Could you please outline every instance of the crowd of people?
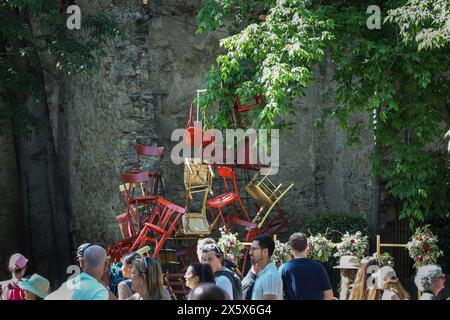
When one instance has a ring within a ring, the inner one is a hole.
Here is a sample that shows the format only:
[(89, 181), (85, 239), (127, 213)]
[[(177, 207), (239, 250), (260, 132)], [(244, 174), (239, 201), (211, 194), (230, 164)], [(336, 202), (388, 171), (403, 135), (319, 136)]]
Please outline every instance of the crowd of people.
[[(186, 285), (191, 291), (185, 298), (189, 300), (407, 300), (411, 298), (400, 282), (393, 268), (380, 265), (375, 257), (367, 257), (361, 260), (354, 256), (343, 256), (334, 268), (339, 270), (341, 279), (339, 288), (334, 295), (329, 277), (325, 268), (321, 263), (307, 258), (308, 242), (307, 236), (302, 233), (294, 233), (289, 237), (292, 259), (278, 268), (272, 258), (275, 244), (271, 236), (264, 234), (253, 239), (249, 252), (252, 267), (244, 277), (233, 263), (227, 259), (213, 238), (200, 239), (197, 244), (198, 263), (192, 263), (187, 269), (184, 276)], [(161, 264), (156, 260), (151, 258), (145, 250), (129, 253), (123, 256), (119, 264), (112, 270), (105, 250), (100, 244), (88, 243), (80, 246), (77, 251), (77, 260), (82, 273), (71, 277), (57, 289), (52, 291), (48, 280), (38, 273), (25, 277), (28, 261), (24, 255), (18, 253), (11, 256), (9, 263), (10, 280), (0, 282), (0, 299), (6, 300), (168, 300), (172, 298), (170, 288), (165, 287)], [(445, 276), (439, 265), (426, 265), (419, 268), (414, 280), (421, 293), (421, 300), (438, 300), (438, 294), (445, 286)]]

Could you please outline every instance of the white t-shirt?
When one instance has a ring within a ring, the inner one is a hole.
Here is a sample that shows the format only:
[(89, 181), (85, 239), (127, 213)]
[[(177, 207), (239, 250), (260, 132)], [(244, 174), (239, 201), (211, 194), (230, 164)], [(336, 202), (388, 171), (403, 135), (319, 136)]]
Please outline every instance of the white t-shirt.
[(232, 284), (229, 279), (225, 276), (222, 275), (220, 276), (215, 277), (215, 281), (218, 287), (219, 287), (225, 291), (228, 295), (231, 300), (233, 300), (233, 289)]

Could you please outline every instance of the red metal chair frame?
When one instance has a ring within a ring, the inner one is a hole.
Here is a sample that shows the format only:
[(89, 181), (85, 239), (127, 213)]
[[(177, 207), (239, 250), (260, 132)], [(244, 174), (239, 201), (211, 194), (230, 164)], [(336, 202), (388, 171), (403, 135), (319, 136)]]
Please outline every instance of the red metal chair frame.
[(153, 243), (155, 247), (152, 258), (156, 259), (166, 240), (168, 238), (174, 233), (181, 216), (185, 213), (185, 209), (174, 204), (162, 198), (158, 198), (153, 212), (148, 221), (144, 223), (144, 226), (130, 250), (133, 251), (145, 246), (149, 242)]
[[(131, 173), (142, 172), (148, 172), (150, 180), (150, 186), (148, 189), (148, 194), (157, 195), (158, 191), (158, 184), (161, 178), (161, 172), (160, 167), (162, 159), (164, 155), (164, 147), (155, 147), (139, 144), (136, 146), (137, 160), (137, 164), (135, 169), (131, 170)], [(151, 170), (144, 170), (141, 167), (141, 156), (153, 157), (158, 158), (155, 167)]]
[[(217, 208), (225, 229), (229, 229), (231, 223), (235, 222), (239, 217), (235, 205), (236, 200), (238, 202), (241, 208), (244, 213), (244, 218), (250, 223), (250, 219), (248, 213), (239, 195), (237, 186), (236, 179), (233, 169), (229, 167), (221, 166), (217, 167), (219, 176), (223, 178), (226, 193), (218, 196), (207, 201), (207, 206), (209, 207), (212, 218), (214, 219), (214, 213), (213, 208)], [(235, 220), (229, 218), (227, 223), (221, 209), (233, 203), (235, 213), (234, 211)], [(231, 192), (226, 179), (230, 179), (232, 181), (234, 190)]]

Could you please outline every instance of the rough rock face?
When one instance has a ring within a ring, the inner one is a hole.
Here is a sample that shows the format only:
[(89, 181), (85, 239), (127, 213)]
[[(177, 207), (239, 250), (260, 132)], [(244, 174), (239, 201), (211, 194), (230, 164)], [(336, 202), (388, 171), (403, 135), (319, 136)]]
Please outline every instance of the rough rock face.
[(3, 279), (7, 269), (10, 255), (16, 252), (23, 252), (25, 245), (23, 242), (24, 236), (24, 223), (21, 208), (18, 179), (17, 167), (13, 140), (11, 136), (0, 136), (0, 226), (0, 256), (2, 260), (0, 262), (0, 275)]
[[(175, 143), (169, 140), (173, 129), (185, 127), (190, 104), (220, 49), (218, 43), (226, 34), (219, 32), (200, 35), (194, 35), (195, 12), (201, 5), (200, 1), (153, 1), (154, 16), (147, 24), (139, 25), (134, 21), (142, 12), (140, 0), (114, 1), (79, 1), (83, 14), (93, 10), (101, 10), (119, 20), (127, 39), (112, 43), (107, 56), (103, 57), (100, 70), (89, 80), (78, 77), (60, 80), (46, 74), (52, 124), (58, 156), (61, 163), (68, 190), (71, 215), (71, 229), (74, 245), (87, 241), (101, 241), (108, 243), (118, 239), (120, 234), (114, 219), (123, 208), (118, 189), (120, 174), (135, 164), (135, 143), (165, 146), (166, 152), (162, 165), (167, 199), (183, 206), (183, 168), (170, 162), (170, 153)], [(297, 101), (299, 110), (295, 128), (287, 134), (280, 147), (280, 172), (273, 179), (282, 182), (294, 182), (295, 186), (282, 202), (291, 220), (290, 231), (299, 229), (304, 218), (318, 211), (362, 214), (370, 221), (374, 216), (373, 191), (369, 157), (373, 146), (371, 133), (365, 132), (361, 146), (347, 147), (345, 135), (330, 121), (324, 129), (313, 129), (314, 122), (327, 103), (324, 94), (332, 91), (330, 62), (324, 66), (317, 70), (318, 80), (309, 88), (307, 96)], [(10, 170), (0, 167), (0, 192), (9, 188), (7, 181), (15, 183), (13, 152), (11, 144), (1, 144), (0, 164), (6, 163)], [(18, 214), (16, 198), (1, 198), (1, 216), (13, 223)], [(5, 249), (17, 245), (19, 240), (1, 220), (0, 231), (2, 247), (0, 252), (2, 257)], [(7, 227), (8, 242), (2, 242)], [(361, 121), (368, 122), (368, 117), (361, 116)]]

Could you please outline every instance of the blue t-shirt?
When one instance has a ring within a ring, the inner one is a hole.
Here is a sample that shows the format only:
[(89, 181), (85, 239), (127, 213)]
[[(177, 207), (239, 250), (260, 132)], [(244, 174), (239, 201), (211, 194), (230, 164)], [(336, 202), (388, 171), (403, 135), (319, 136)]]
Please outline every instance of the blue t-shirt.
[(88, 274), (83, 272), (79, 275), (71, 278), (67, 281), (57, 290), (47, 296), (44, 300), (108, 300), (109, 296), (108, 291), (104, 285)]
[(332, 288), (331, 287), (330, 280), (324, 267), (321, 263), (307, 258), (297, 258), (289, 261), (281, 266), (280, 270), (283, 282), (284, 299), (289, 300), (323, 300), (324, 296), (323, 292)]

